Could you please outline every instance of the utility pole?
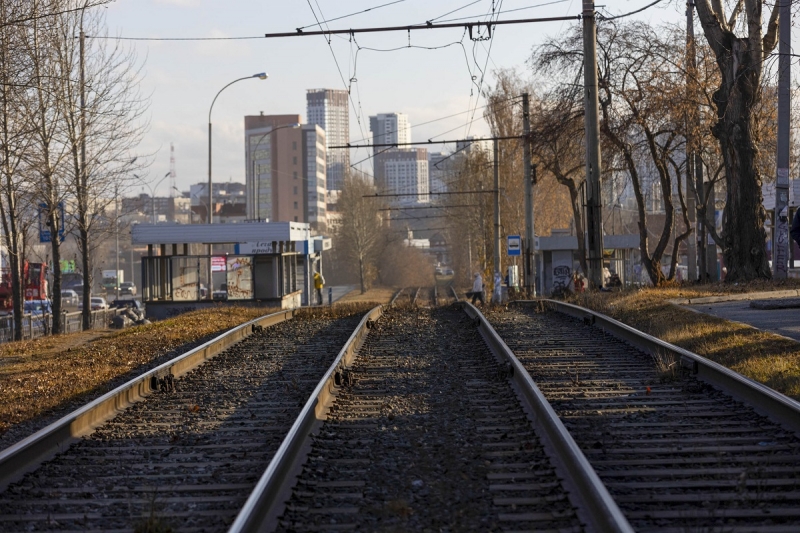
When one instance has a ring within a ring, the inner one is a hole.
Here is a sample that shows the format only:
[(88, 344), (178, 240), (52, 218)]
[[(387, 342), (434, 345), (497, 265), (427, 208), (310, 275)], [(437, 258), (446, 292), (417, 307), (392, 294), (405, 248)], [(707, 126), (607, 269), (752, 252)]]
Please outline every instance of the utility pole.
[(494, 246), (494, 272), (499, 274), (501, 266), (500, 226), (499, 189), (499, 157), (498, 142), (496, 139), (493, 144), (493, 152), (494, 158), (493, 167), (494, 189)]
[(791, 52), (790, 33), (791, 23), (790, 0), (780, 0), (779, 25), (779, 73), (778, 106), (777, 143), (777, 169), (775, 210), (773, 220), (774, 235), (773, 240), (773, 279), (786, 279), (789, 256), (788, 217), (789, 171), (790, 105), (791, 101), (790, 88), (790, 56)]
[(584, 85), (586, 151), (587, 193), (586, 218), (587, 224), (589, 281), (595, 289), (603, 286), (603, 244), (600, 187), (600, 178), (601, 158), (599, 142), (599, 107), (597, 87), (596, 30), (594, 0), (583, 0), (583, 9)]
[[(86, 168), (86, 122), (85, 87), (85, 33), (83, 27), (83, 18), (85, 10), (85, 6), (81, 12), (81, 16), (79, 40), (79, 69), (80, 103), (81, 153), (78, 186), (79, 196), (85, 200), (88, 198)], [(90, 302), (91, 288), (91, 272), (83, 272), (84, 278), (83, 292), (81, 299), (83, 303), (82, 324), (82, 330), (88, 330), (91, 326)], [(88, 255), (88, 245), (85, 241), (81, 243), (81, 254), (85, 259)]]
[(115, 183), (115, 235), (116, 245), (115, 254), (116, 258), (115, 291), (115, 296), (118, 301), (120, 296), (119, 261), (119, 215), (118, 202), (119, 198), (118, 187), (118, 183)]
[(524, 246), (525, 256), (523, 260), (524, 278), (524, 286), (527, 293), (535, 297), (536, 293), (535, 272), (536, 268), (533, 260), (534, 252), (534, 228), (533, 205), (533, 168), (531, 162), (529, 94), (524, 92), (522, 96), (523, 114), (523, 174), (525, 201), (525, 242)]
[(694, 167), (695, 137), (692, 129), (696, 123), (697, 115), (696, 110), (691, 103), (695, 97), (694, 84), (696, 72), (696, 60), (695, 53), (693, 12), (694, 6), (691, 0), (686, 4), (687, 32), (686, 52), (688, 69), (687, 74), (687, 100), (690, 106), (686, 119), (686, 201), (687, 217), (689, 221), (690, 229), (695, 229), (695, 235), (689, 237), (687, 241), (687, 261), (688, 265), (687, 272), (689, 280), (694, 281), (698, 279), (697, 272), (697, 250), (699, 231), (699, 226), (697, 219), (697, 191), (692, 195), (694, 175)]
[[(708, 235), (706, 223), (707, 215), (702, 215), (705, 211), (707, 194), (704, 183), (702, 158), (700, 154), (699, 145), (694, 145), (691, 155), (687, 152), (687, 178), (694, 179), (695, 198), (696, 242), (696, 249), (698, 269), (697, 278), (689, 278), (703, 281), (709, 281)], [(696, 44), (694, 32), (694, 2), (690, 0), (687, 4), (687, 50), (689, 73), (689, 80), (693, 89), (694, 87), (696, 72)], [(694, 116), (698, 115), (697, 106), (692, 109)], [(711, 202), (712, 208), (712, 220), (714, 212), (713, 202)], [(689, 169), (694, 172), (688, 174)]]

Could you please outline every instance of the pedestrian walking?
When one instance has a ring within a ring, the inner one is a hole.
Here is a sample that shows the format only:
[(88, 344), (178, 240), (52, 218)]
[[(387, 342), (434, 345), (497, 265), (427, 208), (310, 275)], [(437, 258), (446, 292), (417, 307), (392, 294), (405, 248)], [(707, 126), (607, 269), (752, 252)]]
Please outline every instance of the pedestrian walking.
[(318, 301), (318, 305), (322, 305), (323, 303), (322, 289), (323, 289), (325, 282), (324, 278), (320, 272), (315, 272), (313, 278), (314, 283), (314, 287), (316, 291)]
[(483, 282), (482, 277), (479, 272), (476, 272), (473, 284), (472, 290), (466, 293), (467, 297), (472, 299), (472, 304), (475, 305), (477, 300), (480, 300), (481, 304), (485, 303), (483, 294), (484, 290)]

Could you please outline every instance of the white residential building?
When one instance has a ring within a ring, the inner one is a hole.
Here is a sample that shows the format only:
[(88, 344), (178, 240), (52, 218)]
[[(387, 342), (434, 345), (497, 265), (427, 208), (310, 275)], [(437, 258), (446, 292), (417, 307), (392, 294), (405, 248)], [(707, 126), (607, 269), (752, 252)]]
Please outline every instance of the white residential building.
[(329, 149), (330, 146), (343, 146), (349, 143), (349, 97), (346, 90), (326, 89), (309, 89), (307, 93), (307, 115), (308, 123), (320, 126), (325, 132), (326, 142), (327, 190), (341, 190), (344, 177), (350, 166), (350, 154), (349, 149)]
[(379, 185), (379, 191), (392, 194), (397, 194), (395, 204), (404, 205), (430, 203), (429, 188), (429, 169), (427, 149), (414, 149), (412, 150), (392, 150), (379, 154), (376, 158), (376, 168), (379, 163), (383, 170), (383, 178)]
[[(410, 123), (406, 114), (400, 113), (385, 113), (370, 117), (370, 129), (373, 136), (372, 140), (374, 144), (390, 144), (407, 143), (411, 142)], [(375, 147), (372, 152), (377, 155), (380, 152), (386, 149), (386, 147)], [(408, 149), (408, 147), (399, 147), (399, 149)]]

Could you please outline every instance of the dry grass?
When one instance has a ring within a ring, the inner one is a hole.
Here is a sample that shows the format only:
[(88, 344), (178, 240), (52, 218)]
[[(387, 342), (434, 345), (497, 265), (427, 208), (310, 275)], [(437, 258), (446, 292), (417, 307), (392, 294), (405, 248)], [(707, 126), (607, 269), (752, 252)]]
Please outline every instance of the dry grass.
[(361, 294), (360, 289), (357, 288), (352, 291), (339, 300), (337, 303), (347, 303), (374, 302), (376, 305), (381, 304), (388, 304), (394, 294), (398, 290), (394, 288), (378, 287), (369, 288), (364, 294)]
[(225, 330), (266, 313), (264, 309), (238, 307), (226, 307), (201, 310), (160, 322), (113, 332), (108, 331), (71, 334), (0, 345), (0, 435), (12, 425), (34, 417), (65, 402), (92, 391), (110, 380), (147, 364), (152, 360), (185, 344)]
[(635, 328), (701, 355), (796, 399), (800, 399), (800, 344), (782, 337), (708, 315), (700, 314), (669, 304), (667, 300), (677, 298), (693, 298), (734, 293), (795, 289), (800, 287), (798, 280), (788, 280), (782, 283), (772, 282), (758, 282), (728, 286), (723, 284), (685, 287), (652, 288), (608, 293), (585, 293), (572, 297), (572, 302), (592, 309), (612, 317)]

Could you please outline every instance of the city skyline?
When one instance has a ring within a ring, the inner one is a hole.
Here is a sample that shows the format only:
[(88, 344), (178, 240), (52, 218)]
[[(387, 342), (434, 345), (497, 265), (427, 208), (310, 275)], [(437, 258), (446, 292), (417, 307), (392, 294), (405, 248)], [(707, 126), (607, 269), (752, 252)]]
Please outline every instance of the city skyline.
[[(109, 34), (135, 40), (122, 41), (143, 63), (141, 92), (150, 96), (150, 129), (139, 150), (154, 156), (146, 180), (152, 182), (169, 170), (169, 143), (175, 143), (176, 185), (181, 189), (207, 178), (208, 145), (207, 126), (210, 105), (216, 93), (231, 81), (260, 72), (268, 72), (268, 80), (241, 81), (225, 90), (217, 99), (210, 119), (213, 124), (213, 180), (244, 180), (245, 155), (241, 149), (244, 136), (240, 117), (247, 115), (296, 113), (306, 107), (306, 90), (322, 87), (349, 91), (350, 143), (369, 143), (368, 116), (392, 110), (413, 116), (412, 141), (487, 135), (488, 127), (482, 118), (483, 92), (495, 84), (494, 71), (516, 68), (523, 77), (530, 76), (525, 64), (533, 47), (547, 37), (562, 34), (578, 22), (496, 26), (489, 41), (471, 40), (463, 27), (438, 31), (379, 33), (354, 36), (263, 39), (264, 33), (292, 31), (303, 26), (314, 30), (316, 18), (321, 21), (360, 12), (377, 6), (368, 0), (302, 2), (271, 5), (249, 0), (224, 5), (208, 0), (116, 0), (105, 9)], [(525, 10), (491, 15), (495, 2), (483, 0), (466, 8), (462, 2), (443, 0), (434, 5), (417, 0), (409, 0), (328, 23), (329, 28), (421, 24), (427, 20), (553, 17), (579, 14), (581, 5), (567, 2), (537, 7), (510, 3), (501, 10)], [(682, 22), (685, 7), (671, 4), (667, 7), (657, 6), (635, 16), (641, 20)], [(351, 150), (351, 163), (371, 174), (371, 149)], [(608, 6), (606, 14), (618, 14), (645, 6), (645, 0), (637, 0), (630, 5)], [(157, 194), (168, 194), (167, 184), (160, 185)], [(428, 149), (438, 152), (450, 147), (435, 145)]]

